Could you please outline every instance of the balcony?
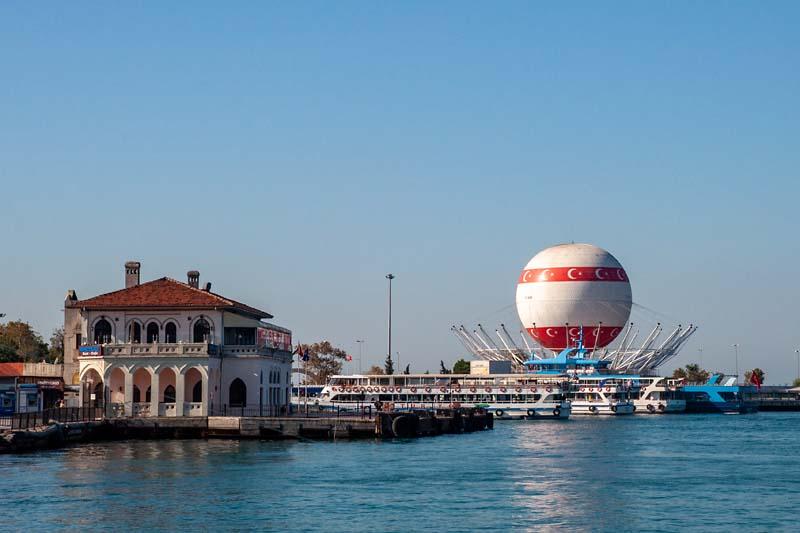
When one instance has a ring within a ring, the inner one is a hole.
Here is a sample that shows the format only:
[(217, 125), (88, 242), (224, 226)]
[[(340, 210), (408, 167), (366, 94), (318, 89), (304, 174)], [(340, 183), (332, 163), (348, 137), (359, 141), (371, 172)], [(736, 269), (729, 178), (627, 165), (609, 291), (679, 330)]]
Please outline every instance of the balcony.
[(284, 357), (291, 359), (291, 353), (288, 351), (280, 350), (270, 347), (251, 345), (225, 345), (220, 347), (223, 356), (228, 357), (245, 357), (268, 356), (279, 358), (283, 356)]
[(218, 354), (218, 349), (217, 345), (206, 343), (161, 343), (139, 344), (127, 343), (129, 344), (108, 344), (102, 345), (101, 355), (82, 355), (78, 359), (94, 359), (100, 357), (166, 357), (201, 357), (214, 356)]

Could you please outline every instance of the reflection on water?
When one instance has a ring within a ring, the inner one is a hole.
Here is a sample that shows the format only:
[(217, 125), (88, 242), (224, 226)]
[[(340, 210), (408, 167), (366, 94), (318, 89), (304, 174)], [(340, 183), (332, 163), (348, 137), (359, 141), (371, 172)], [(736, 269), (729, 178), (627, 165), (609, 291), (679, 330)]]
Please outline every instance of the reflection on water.
[(40, 454), (0, 457), (0, 487), (6, 516), (0, 528), (51, 527), (113, 527), (117, 529), (237, 529), (383, 531), (434, 529), (448, 531), (529, 529), (670, 530), (700, 527), (705, 530), (727, 530), (734, 523), (767, 529), (784, 526), (794, 519), (792, 502), (800, 498), (800, 442), (795, 436), (800, 413), (735, 416), (638, 416), (615, 419), (577, 417), (569, 421), (499, 422), (493, 432), (396, 442), (278, 443), (226, 440), (135, 441), (89, 445)]

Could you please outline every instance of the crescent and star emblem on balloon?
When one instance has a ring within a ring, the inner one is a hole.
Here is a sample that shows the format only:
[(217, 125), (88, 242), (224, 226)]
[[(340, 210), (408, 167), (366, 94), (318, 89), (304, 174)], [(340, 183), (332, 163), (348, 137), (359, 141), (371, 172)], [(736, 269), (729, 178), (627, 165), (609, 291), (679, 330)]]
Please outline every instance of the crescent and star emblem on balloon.
[(579, 333), (579, 329), (575, 327), (569, 329), (569, 335), (572, 337), (577, 337)]
[(606, 271), (602, 268), (598, 268), (596, 269), (595, 270), (595, 277), (599, 280), (605, 280)]
[(548, 279), (553, 277), (554, 273), (549, 269), (544, 269), (541, 273), (539, 277), (540, 281), (548, 281)]
[(618, 277), (620, 281), (625, 281), (625, 274), (623, 269), (617, 269), (616, 274), (617, 272), (617, 277)]
[(619, 329), (621, 328), (616, 328), (611, 331), (611, 335), (610, 335), (612, 339), (618, 335), (621, 330)]
[(550, 337), (556, 338), (556, 334), (554, 332), (553, 328), (547, 328), (546, 330), (546, 334)]
[(574, 280), (579, 279), (573, 275), (573, 271), (574, 272), (578, 269), (574, 268), (570, 268), (567, 272), (567, 276), (570, 280)]
[(529, 282), (529, 276), (531, 275), (531, 271), (529, 270), (525, 270), (523, 276), (522, 281), (525, 282)]

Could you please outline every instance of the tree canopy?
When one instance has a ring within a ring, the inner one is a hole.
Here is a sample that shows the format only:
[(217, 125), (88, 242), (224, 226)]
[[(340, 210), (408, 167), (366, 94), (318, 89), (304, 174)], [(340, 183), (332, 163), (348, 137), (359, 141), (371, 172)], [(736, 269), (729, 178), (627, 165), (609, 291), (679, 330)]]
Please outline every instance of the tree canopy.
[(0, 325), (0, 361), (13, 362), (39, 362), (48, 360), (49, 348), (42, 338), (28, 323), (21, 321), (11, 321)]
[(454, 363), (453, 368), (453, 374), (470, 374), (470, 366), (469, 362), (463, 359), (460, 359)]
[(388, 354), (385, 360), (384, 367), (384, 371), (386, 375), (393, 375), (394, 373), (394, 364), (390, 354)]
[(328, 341), (321, 341), (313, 344), (300, 344), (302, 351), (308, 353), (309, 360), (301, 363), (303, 364), (306, 376), (306, 381), (315, 384), (325, 384), (330, 376), (341, 373), (342, 367), (347, 355), (346, 351), (334, 346)]
[(367, 375), (384, 375), (384, 372), (385, 373), (383, 368), (377, 365), (372, 365), (367, 371)]
[(698, 364), (688, 364), (683, 368), (676, 369), (673, 373), (673, 379), (683, 379), (688, 382), (696, 382), (701, 383), (707, 381), (711, 373), (701, 368)]

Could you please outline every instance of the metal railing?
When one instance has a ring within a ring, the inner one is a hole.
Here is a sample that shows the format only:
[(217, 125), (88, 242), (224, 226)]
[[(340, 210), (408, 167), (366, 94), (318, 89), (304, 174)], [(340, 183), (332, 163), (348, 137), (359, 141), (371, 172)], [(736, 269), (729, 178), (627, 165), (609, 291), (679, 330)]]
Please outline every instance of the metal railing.
[(356, 418), (371, 419), (375, 411), (373, 405), (321, 407), (313, 404), (296, 406), (240, 405), (233, 406), (225, 404), (219, 406), (211, 405), (208, 412), (209, 416), (252, 417), (274, 417), (313, 418)]
[(48, 426), (54, 423), (85, 422), (85, 421), (102, 420), (104, 417), (104, 409), (101, 407), (67, 407), (63, 408), (53, 408), (42, 411), (25, 413), (16, 413), (9, 415), (0, 417), (0, 429), (22, 430), (31, 429)]

